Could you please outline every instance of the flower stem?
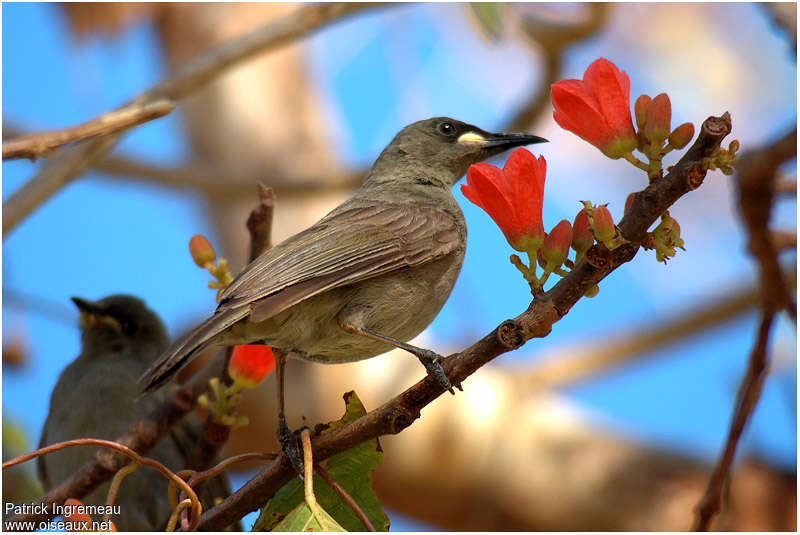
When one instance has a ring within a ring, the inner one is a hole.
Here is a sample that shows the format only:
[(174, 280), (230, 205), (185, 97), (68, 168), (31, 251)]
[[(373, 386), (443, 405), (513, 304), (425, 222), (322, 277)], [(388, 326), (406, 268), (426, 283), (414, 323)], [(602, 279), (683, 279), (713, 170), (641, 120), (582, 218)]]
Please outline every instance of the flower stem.
[(637, 158), (630, 152), (622, 156), (629, 162), (640, 169), (649, 172), (649, 166)]

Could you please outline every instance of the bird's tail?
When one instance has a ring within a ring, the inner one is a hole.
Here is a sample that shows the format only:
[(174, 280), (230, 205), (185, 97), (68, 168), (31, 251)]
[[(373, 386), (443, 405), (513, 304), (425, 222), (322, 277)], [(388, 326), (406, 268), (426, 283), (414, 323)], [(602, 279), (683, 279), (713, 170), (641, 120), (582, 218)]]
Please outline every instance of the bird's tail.
[(246, 306), (242, 309), (236, 310), (228, 310), (216, 313), (194, 329), (176, 340), (168, 350), (158, 358), (142, 376), (139, 381), (146, 384), (143, 390), (146, 393), (156, 390), (168, 381), (182, 368), (187, 364), (201, 351), (218, 340), (218, 335), (222, 333), (229, 327), (247, 315), (249, 311)]

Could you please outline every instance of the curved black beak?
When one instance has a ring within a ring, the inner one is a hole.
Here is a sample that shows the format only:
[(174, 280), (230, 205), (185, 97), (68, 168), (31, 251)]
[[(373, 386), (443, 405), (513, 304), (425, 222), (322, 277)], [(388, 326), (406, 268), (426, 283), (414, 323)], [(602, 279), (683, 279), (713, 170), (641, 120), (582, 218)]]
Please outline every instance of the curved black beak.
[(96, 314), (100, 312), (99, 306), (94, 302), (78, 297), (71, 297), (71, 299), (81, 313), (92, 314)]
[(534, 135), (515, 133), (510, 134), (489, 134), (483, 147), (501, 147), (505, 149), (533, 144), (548, 142), (547, 139)]

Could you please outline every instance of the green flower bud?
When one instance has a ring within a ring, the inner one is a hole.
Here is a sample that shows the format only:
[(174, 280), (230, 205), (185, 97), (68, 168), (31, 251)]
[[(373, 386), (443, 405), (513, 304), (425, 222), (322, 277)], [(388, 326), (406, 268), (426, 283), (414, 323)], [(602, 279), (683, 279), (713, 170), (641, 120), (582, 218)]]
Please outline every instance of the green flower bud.
[(672, 131), (669, 137), (669, 141), (671, 146), (676, 149), (682, 149), (690, 142), (694, 135), (694, 127), (692, 123), (687, 122), (687, 123), (682, 124)]

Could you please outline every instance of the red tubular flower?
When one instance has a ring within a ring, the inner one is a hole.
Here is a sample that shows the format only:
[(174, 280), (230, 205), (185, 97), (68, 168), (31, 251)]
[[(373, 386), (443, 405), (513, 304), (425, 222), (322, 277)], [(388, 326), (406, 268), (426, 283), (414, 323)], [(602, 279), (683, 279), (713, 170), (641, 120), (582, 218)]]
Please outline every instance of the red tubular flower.
[(541, 155), (538, 159), (525, 148), (518, 148), (512, 152), (502, 170), (490, 164), (480, 163), (472, 165), (467, 171), (467, 184), (461, 186), (461, 190), (467, 199), (487, 212), (502, 231), (511, 246), (518, 251), (536, 252), (541, 246), (544, 236), (542, 220), (542, 210), (543, 194), (546, 171), (546, 161)]
[(273, 354), (270, 347), (262, 345), (239, 345), (234, 348), (228, 367), (228, 373), (234, 381), (246, 388), (251, 388), (256, 386), (268, 375), (275, 369), (275, 363)]
[(610, 158), (617, 159), (632, 151), (638, 145), (631, 117), (629, 96), (630, 84), (628, 76), (608, 60), (601, 58), (592, 63), (586, 70), (582, 80), (571, 79), (558, 81), (551, 87), (551, 99), (554, 109), (554, 119), (563, 128), (572, 132), (594, 145)]

